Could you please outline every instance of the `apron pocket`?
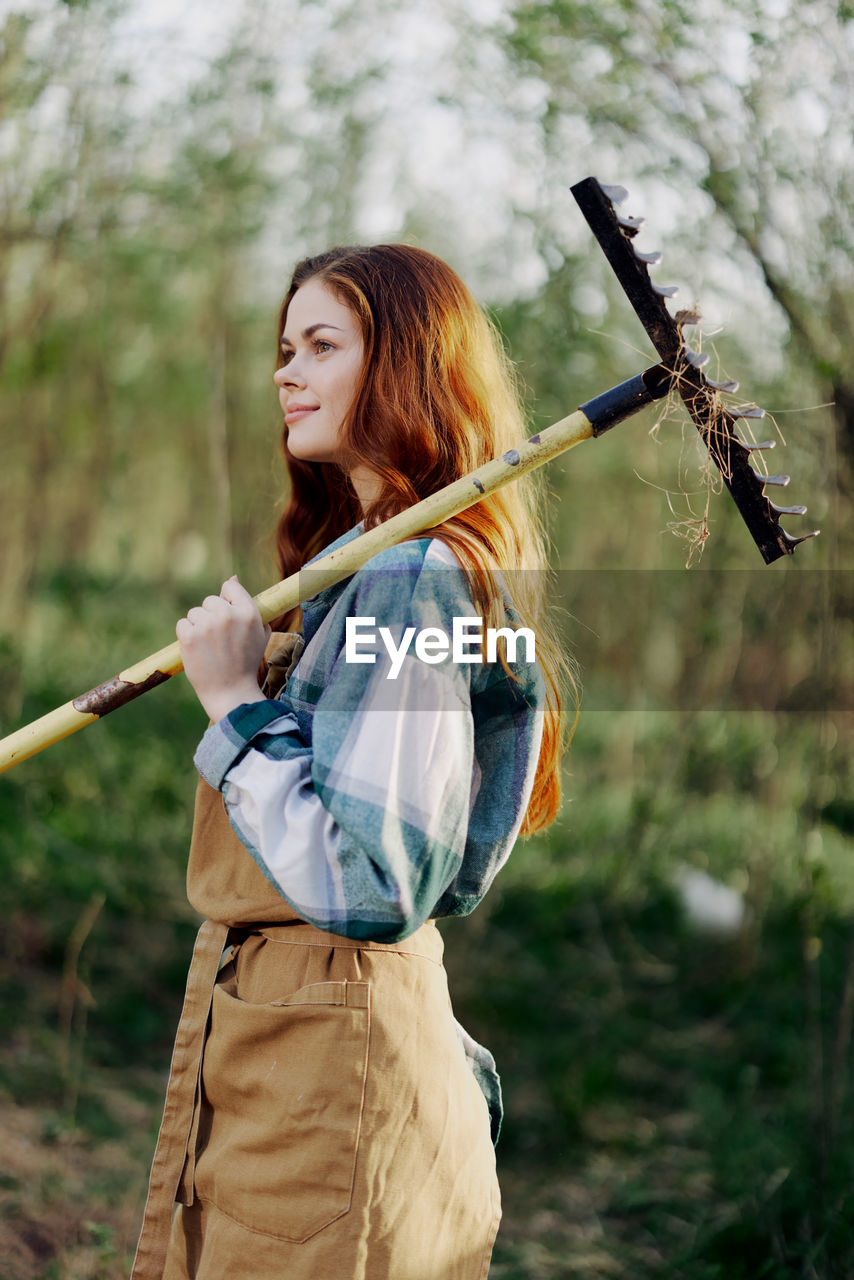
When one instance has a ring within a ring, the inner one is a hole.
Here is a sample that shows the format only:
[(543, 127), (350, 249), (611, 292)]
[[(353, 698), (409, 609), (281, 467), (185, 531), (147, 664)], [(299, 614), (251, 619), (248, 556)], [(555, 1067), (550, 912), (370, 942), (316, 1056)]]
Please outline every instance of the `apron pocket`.
[(247, 1004), (221, 984), (214, 987), (210, 1029), (202, 1063), (203, 1090), (195, 1175), (196, 1194), (251, 1231), (286, 1240), (301, 1242), (345, 1213), (350, 1208), (364, 1101), (370, 1022), (370, 988), (367, 982), (328, 981), (305, 986), (288, 996), (266, 1004)]

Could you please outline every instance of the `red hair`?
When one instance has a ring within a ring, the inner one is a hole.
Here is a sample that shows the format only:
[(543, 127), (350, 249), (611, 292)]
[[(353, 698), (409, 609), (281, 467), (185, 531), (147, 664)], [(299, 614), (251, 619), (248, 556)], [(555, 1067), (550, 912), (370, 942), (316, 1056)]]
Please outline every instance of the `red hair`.
[[(376, 495), (363, 509), (345, 472), (335, 464), (304, 462), (288, 453), (286, 425), (281, 446), (290, 479), (290, 497), (276, 528), (277, 561), (282, 578), (296, 572), (306, 560), (363, 519), (366, 531), (513, 447), (525, 434), (518, 393), (499, 337), (458, 275), (436, 255), (405, 245), (336, 248), (298, 264), (281, 309), (277, 336), (280, 344), (289, 304), (298, 289), (313, 278), (322, 282), (352, 311), (360, 325), (366, 354), (362, 375), (342, 434), (350, 459), (378, 477)], [(567, 681), (575, 692), (571, 669), (553, 633), (545, 610), (546, 540), (538, 513), (540, 480), (529, 473), (428, 532), (453, 548), (467, 573), (472, 593), (487, 626), (505, 626), (505, 604), (493, 572), (501, 571), (522, 624), (535, 628), (538, 657), (546, 688), (545, 726), (534, 785), (522, 827), (522, 835), (538, 830), (553, 822), (560, 802), (560, 758), (565, 745), (562, 686)], [(294, 610), (275, 624), (283, 630), (298, 626), (300, 610)]]

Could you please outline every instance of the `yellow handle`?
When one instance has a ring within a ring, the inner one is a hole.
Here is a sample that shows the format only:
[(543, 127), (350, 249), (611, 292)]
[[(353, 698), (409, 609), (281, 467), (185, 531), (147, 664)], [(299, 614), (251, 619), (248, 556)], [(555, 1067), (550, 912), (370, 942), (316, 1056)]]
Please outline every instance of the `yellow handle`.
[[(313, 594), (355, 573), (374, 555), (465, 510), (499, 488), (594, 435), (590, 421), (580, 409), (468, 475), (456, 481), (315, 562), (310, 569)], [(124, 670), (116, 676), (0, 740), (0, 773), (91, 723), (166, 680), (183, 669), (177, 641)], [(255, 599), (265, 624), (300, 603), (299, 572), (260, 593)]]

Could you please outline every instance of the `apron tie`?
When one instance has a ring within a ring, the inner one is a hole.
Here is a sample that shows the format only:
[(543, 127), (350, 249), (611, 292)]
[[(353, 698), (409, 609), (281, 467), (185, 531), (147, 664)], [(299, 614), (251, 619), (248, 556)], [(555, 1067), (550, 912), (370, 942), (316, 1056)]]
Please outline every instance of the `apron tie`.
[[(182, 1012), (176, 1035), (162, 1121), (154, 1154), (142, 1227), (130, 1280), (160, 1280), (165, 1262), (171, 1226), (172, 1208), (181, 1184), (191, 1127), (196, 1110), (195, 1101), (201, 1069), (202, 1051), (216, 977), (229, 930), (227, 925), (207, 919), (200, 928), (193, 951)], [(189, 1194), (192, 1198), (192, 1182), (190, 1178)]]

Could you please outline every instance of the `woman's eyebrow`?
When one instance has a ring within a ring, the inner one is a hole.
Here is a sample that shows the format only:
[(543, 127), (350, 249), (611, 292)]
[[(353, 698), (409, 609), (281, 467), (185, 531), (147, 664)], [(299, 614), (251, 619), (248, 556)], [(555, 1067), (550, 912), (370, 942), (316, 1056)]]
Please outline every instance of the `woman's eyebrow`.
[[(303, 340), (308, 340), (320, 329), (326, 328), (333, 329), (337, 331), (344, 331), (339, 327), (326, 322), (318, 322), (309, 326), (303, 330), (301, 336)], [(283, 335), (281, 341), (281, 345), (291, 348), (293, 344)]]

